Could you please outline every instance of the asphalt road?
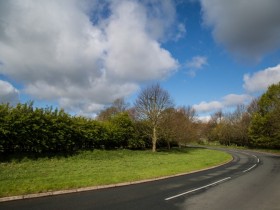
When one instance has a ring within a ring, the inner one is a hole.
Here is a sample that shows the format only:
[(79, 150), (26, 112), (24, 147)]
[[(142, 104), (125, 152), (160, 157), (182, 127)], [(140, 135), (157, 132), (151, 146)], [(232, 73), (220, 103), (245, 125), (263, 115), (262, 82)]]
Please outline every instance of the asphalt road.
[(27, 210), (32, 209), (61, 209), (100, 209), (104, 210), (109, 209), (119, 209), (123, 210), (128, 209), (139, 209), (143, 210), (150, 209), (190, 209), (198, 210), (203, 209), (212, 210), (229, 210), (234, 209), (243, 210), (269, 210), (280, 209), (280, 157), (271, 155), (258, 153), (227, 150), (234, 158), (232, 162), (214, 169), (157, 181), (120, 187), (54, 196), (20, 200), (4, 202), (0, 203), (0, 210), (15, 209)]

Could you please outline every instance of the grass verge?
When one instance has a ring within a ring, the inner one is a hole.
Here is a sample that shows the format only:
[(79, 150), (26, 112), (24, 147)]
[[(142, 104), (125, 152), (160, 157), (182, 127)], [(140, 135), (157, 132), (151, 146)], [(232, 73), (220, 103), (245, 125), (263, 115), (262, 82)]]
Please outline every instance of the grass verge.
[(0, 197), (42, 192), (91, 186), (111, 184), (153, 178), (198, 170), (216, 165), (230, 160), (231, 156), (224, 152), (198, 148), (187, 148), (183, 149), (176, 149), (169, 151), (162, 151), (155, 153), (148, 151), (135, 151), (125, 150), (103, 151), (99, 150), (89, 151), (85, 151), (73, 156), (65, 158), (66, 157), (41, 158), (34, 160), (26, 158), (20, 161), (14, 160), (0, 163)]
[(200, 144), (194, 143), (191, 145), (200, 146), (205, 146), (213, 148), (219, 148), (234, 149), (245, 150), (249, 150), (257, 152), (269, 153), (273, 154), (280, 155), (280, 150), (278, 149), (266, 149), (256, 148), (252, 148), (244, 146), (230, 145), (229, 146), (223, 145), (218, 142), (208, 142), (210, 143)]

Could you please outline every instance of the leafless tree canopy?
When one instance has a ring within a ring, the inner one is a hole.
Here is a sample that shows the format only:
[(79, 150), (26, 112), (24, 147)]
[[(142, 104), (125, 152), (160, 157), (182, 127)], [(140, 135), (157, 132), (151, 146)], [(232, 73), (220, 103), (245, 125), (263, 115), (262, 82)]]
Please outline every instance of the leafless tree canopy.
[(155, 125), (157, 125), (159, 119), (161, 114), (164, 110), (173, 106), (173, 103), (168, 92), (162, 89), (159, 84), (155, 84), (157, 85), (152, 85), (141, 91), (135, 103), (135, 106), (138, 118), (142, 119), (146, 119), (150, 121)]
[(160, 121), (162, 117), (162, 113), (167, 109), (173, 107), (173, 103), (168, 92), (162, 89), (159, 84), (155, 84), (157, 85), (152, 85), (142, 90), (139, 95), (135, 103), (135, 108), (137, 116), (139, 119), (148, 121), (151, 127), (152, 131), (152, 137), (153, 151), (156, 151), (157, 136), (158, 128)]

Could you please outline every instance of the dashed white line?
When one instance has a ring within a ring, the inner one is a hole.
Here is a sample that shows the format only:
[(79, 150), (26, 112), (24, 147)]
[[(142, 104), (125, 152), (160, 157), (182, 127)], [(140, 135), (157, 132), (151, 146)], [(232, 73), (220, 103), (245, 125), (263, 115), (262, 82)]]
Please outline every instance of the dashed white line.
[(257, 159), (257, 164), (255, 164), (249, 168), (243, 171), (243, 173), (247, 172), (251, 170), (255, 167), (257, 166), (257, 165), (260, 161), (260, 160), (256, 155), (245, 153), (247, 152), (242, 152), (245, 154), (250, 155)]
[(166, 201), (182, 196), (196, 191), (212, 186), (225, 181), (231, 179), (231, 177), (227, 177), (227, 178), (222, 179), (213, 183), (200, 187), (186, 192), (182, 193), (166, 198), (165, 201)]
[(256, 168), (256, 164), (253, 165), (253, 166), (243, 171), (243, 173), (247, 172), (254, 168), (255, 166)]
[(259, 163), (260, 160), (259, 159), (256, 155), (251, 155), (257, 159), (257, 163)]
[(256, 155), (251, 155), (254, 156), (257, 160), (257, 164), (258, 162), (259, 164), (260, 160)]
[[(231, 179), (231, 177), (227, 177), (227, 178), (222, 179), (213, 183), (200, 187), (189, 191), (178, 194), (167, 198), (164, 200), (167, 201), (184, 195), (189, 194), (193, 192), (198, 191), (202, 189), (204, 189), (208, 187), (213, 186), (217, 184), (225, 181)], [(255, 167), (257, 166), (257, 165), (260, 161), (260, 159), (255, 155), (249, 154), (245, 152), (241, 152), (247, 155), (250, 155), (256, 158), (257, 160), (257, 164), (255, 164), (249, 168), (243, 171), (243, 173), (247, 172), (251, 170)]]

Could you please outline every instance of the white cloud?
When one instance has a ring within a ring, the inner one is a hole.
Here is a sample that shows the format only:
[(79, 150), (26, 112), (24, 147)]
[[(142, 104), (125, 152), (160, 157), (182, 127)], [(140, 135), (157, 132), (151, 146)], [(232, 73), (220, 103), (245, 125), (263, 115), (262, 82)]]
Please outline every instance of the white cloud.
[[(175, 10), (171, 1), (153, 1), (153, 6), (147, 7), (145, 2), (141, 3), (137, 1), (108, 1), (100, 7), (99, 2), (83, 0), (50, 0), (46, 1), (42, 0), (12, 0), (0, 2), (0, 73), (21, 82), (24, 86), (23, 91), (39, 99), (56, 100), (64, 108), (74, 110), (78, 112), (88, 112), (96, 110), (102, 105), (111, 102), (118, 97), (125, 97), (137, 90), (140, 82), (165, 78), (177, 69), (177, 62), (168, 51), (162, 48), (159, 40), (164, 37), (165, 31), (175, 20)], [(163, 8), (155, 14), (157, 5)]]
[(222, 103), (218, 101), (215, 101), (207, 102), (204, 101), (198, 104), (193, 105), (193, 108), (198, 112), (209, 112), (214, 110), (218, 110), (223, 108), (223, 104)]
[(124, 2), (114, 7), (113, 14), (110, 18), (106, 33), (107, 31), (108, 46), (109, 50), (106, 59), (106, 66), (109, 70), (107, 75), (120, 79), (135, 81), (142, 81), (166, 77), (172, 72), (169, 70), (176, 69), (177, 62), (173, 59), (168, 51), (160, 47), (160, 44), (148, 34), (145, 30), (148, 20), (142, 6), (133, 2)]
[(223, 99), (222, 104), (226, 107), (234, 106), (242, 104), (249, 102), (252, 98), (250, 95), (244, 94), (239, 95), (237, 94), (230, 94), (223, 97)]
[(175, 41), (177, 41), (186, 35), (186, 28), (184, 24), (183, 23), (179, 23), (177, 27), (178, 31), (176, 36), (175, 37)]
[(188, 74), (192, 77), (196, 76), (196, 72), (200, 69), (202, 69), (205, 65), (209, 64), (207, 62), (207, 57), (203, 56), (196, 56), (194, 57), (190, 60), (186, 62), (186, 66), (189, 70), (188, 69)]
[(204, 24), (213, 28), (213, 35), (217, 42), (222, 44), (232, 52), (236, 53), (239, 55), (255, 59), (259, 59), (266, 53), (280, 48), (280, 15), (279, 11), (280, 5), (280, 1), (276, 0), (245, 0), (226, 1), (224, 0), (200, 0), (202, 8), (203, 20)]
[(146, 19), (148, 20), (146, 23), (146, 29), (153, 39), (166, 41), (166, 39), (171, 38), (175, 35), (172, 29), (174, 27), (174, 23), (176, 23), (176, 15), (175, 2), (172, 0), (164, 0), (166, 1), (158, 0), (143, 0), (139, 1), (140, 0), (136, 1), (140, 3), (145, 7)]
[(207, 65), (207, 57), (203, 56), (197, 56), (193, 57), (190, 61), (187, 61), (186, 65), (188, 68), (199, 69), (200, 69), (206, 65)]
[(211, 112), (221, 110), (225, 108), (232, 107), (241, 104), (247, 103), (253, 98), (249, 95), (243, 94), (239, 95), (235, 94), (229, 94), (225, 96), (219, 101), (215, 101), (207, 102), (204, 101), (198, 104), (193, 105), (193, 108), (198, 112), (202, 113), (207, 112)]
[(0, 81), (0, 103), (8, 103), (15, 104), (19, 102), (19, 92), (13, 85), (8, 82), (1, 80)]
[(210, 115), (205, 115), (207, 116), (198, 116), (198, 119), (203, 122), (207, 122), (206, 123), (210, 121), (211, 117)]
[(271, 67), (255, 73), (253, 75), (245, 74), (243, 80), (245, 81), (244, 82), (243, 86), (246, 91), (250, 92), (254, 92), (263, 91), (267, 89), (270, 85), (280, 82), (280, 64), (274, 67)]

